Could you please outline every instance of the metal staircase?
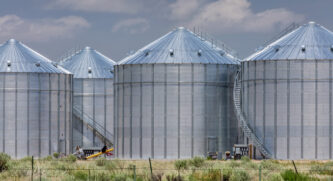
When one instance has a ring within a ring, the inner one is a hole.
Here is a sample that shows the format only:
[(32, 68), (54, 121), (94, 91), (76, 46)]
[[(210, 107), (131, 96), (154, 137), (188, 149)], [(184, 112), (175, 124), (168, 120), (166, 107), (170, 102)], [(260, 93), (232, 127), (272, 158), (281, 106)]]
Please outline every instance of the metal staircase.
[(241, 88), (240, 73), (239, 71), (236, 75), (234, 83), (233, 97), (235, 110), (236, 110), (236, 115), (242, 129), (246, 137), (253, 141), (254, 146), (266, 157), (264, 158), (272, 158), (272, 157), (271, 153), (267, 150), (263, 144), (255, 134), (248, 124), (245, 118), (241, 109), (241, 104), (240, 100), (241, 94)]
[(77, 105), (74, 105), (73, 108), (73, 114), (82, 121), (91, 129), (97, 134), (106, 145), (106, 146), (111, 147), (113, 144), (113, 134), (112, 134), (105, 129), (104, 126), (103, 126), (98, 123), (92, 118), (87, 114), (83, 112), (82, 111)]

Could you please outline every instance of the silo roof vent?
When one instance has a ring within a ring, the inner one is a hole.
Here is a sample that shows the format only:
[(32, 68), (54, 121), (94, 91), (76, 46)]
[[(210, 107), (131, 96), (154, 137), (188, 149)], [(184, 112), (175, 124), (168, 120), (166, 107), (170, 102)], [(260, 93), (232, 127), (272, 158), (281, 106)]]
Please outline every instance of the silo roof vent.
[(10, 67), (11, 65), (11, 61), (9, 60), (7, 60), (7, 66)]
[(219, 50), (219, 54), (222, 56), (226, 55), (225, 54), (225, 52), (221, 50), (220, 52)]
[(332, 44), (330, 48), (331, 52), (333, 52), (333, 46)]
[(112, 70), (114, 65), (116, 65), (116, 62), (107, 57), (96, 50), (92, 48), (87, 46), (79, 51), (74, 55), (68, 57), (61, 62), (60, 65), (71, 72), (73, 75), (74, 73), (74, 78), (113, 78), (113, 74), (110, 71), (110, 66)]
[(202, 55), (202, 50), (200, 48), (197, 53), (199, 57)]
[(58, 63), (54, 62), (52, 63), (54, 67), (58, 67)]
[(306, 49), (305, 45), (302, 45), (301, 48), (302, 52), (305, 52), (306, 50)]
[(169, 51), (170, 56), (173, 57), (174, 55), (174, 51), (175, 50), (171, 49)]
[(147, 50), (144, 50), (145, 57), (147, 57), (149, 54), (150, 50), (149, 49), (145, 49)]
[(38, 67), (40, 67), (41, 63), (40, 65), (40, 62), (38, 62), (34, 64)]

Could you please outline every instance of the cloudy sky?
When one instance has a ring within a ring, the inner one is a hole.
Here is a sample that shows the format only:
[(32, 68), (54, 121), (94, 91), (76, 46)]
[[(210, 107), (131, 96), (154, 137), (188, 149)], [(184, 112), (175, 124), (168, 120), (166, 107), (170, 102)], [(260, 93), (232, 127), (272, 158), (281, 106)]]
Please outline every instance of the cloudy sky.
[(276, 35), (293, 22), (300, 24), (313, 20), (329, 29), (333, 30), (332, 12), (333, 0), (281, 0), (277, 1), (269, 0), (1, 0), (0, 7), (0, 41), (4, 42), (10, 38), (14, 38), (21, 41), (46, 56), (56, 61), (59, 60), (73, 50), (87, 46), (98, 50), (112, 59), (118, 61), (127, 56), (129, 52), (134, 51), (140, 48), (173, 29), (174, 27), (183, 26), (192, 30), (193, 27), (223, 42), (231, 48), (236, 50), (241, 58), (248, 56), (258, 47)]

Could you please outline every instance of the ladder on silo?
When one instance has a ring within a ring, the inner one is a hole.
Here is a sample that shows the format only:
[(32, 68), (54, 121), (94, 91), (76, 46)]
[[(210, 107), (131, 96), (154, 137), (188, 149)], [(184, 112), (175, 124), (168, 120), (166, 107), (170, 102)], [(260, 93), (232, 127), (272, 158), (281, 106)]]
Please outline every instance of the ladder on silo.
[(113, 134), (112, 134), (108, 131), (106, 129), (87, 114), (82, 111), (77, 105), (73, 105), (73, 114), (78, 118), (91, 129), (103, 140), (106, 145), (106, 146), (111, 147), (113, 144)]
[(248, 137), (253, 143), (257, 150), (258, 149), (265, 157), (266, 158), (272, 158), (272, 156), (270, 152), (266, 149), (264, 145), (260, 140), (255, 134), (248, 124), (245, 118), (241, 109), (240, 96), (241, 98), (241, 89), (240, 72), (237, 72), (236, 77), (235, 75), (234, 86), (233, 94), (234, 106), (236, 111), (236, 115), (242, 129), (246, 137)]

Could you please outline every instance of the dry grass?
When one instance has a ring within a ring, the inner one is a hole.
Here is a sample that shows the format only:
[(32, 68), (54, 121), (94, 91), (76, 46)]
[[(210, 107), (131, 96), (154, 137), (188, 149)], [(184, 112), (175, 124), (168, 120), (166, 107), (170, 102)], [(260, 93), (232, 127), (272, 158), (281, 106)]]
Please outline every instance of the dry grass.
[[(84, 180), (88, 178), (99, 180), (120, 180), (128, 178), (133, 178), (133, 166), (136, 167), (137, 180), (151, 180), (150, 169), (148, 160), (121, 160), (115, 159), (102, 161), (92, 160), (85, 161), (79, 160), (75, 162), (63, 161), (56, 159), (42, 159), (35, 160), (34, 169), (34, 179), (42, 178), (42, 180)], [(178, 172), (175, 167), (175, 160), (152, 160), (153, 173), (160, 176), (165, 181), (168, 177), (181, 175), (184, 180), (195, 180), (195, 177), (202, 178), (220, 179), (222, 175), (228, 176), (229, 175), (246, 172), (247, 176), (253, 180), (259, 180), (259, 168), (261, 168), (261, 174), (262, 180), (275, 180), (279, 178), (280, 173), (288, 169), (295, 170), (291, 161), (277, 160), (266, 160), (262, 161), (252, 160), (242, 160), (236, 161), (232, 160), (224, 161), (210, 161), (206, 160), (200, 168), (196, 167), (189, 162), (188, 169), (184, 170), (182, 169)], [(327, 161), (295, 161), (299, 173), (302, 173), (323, 180), (333, 179), (333, 173), (325, 171), (325, 169), (333, 170), (333, 162)], [(10, 170), (0, 173), (0, 180), (29, 180), (31, 176), (31, 160), (25, 159), (23, 160), (12, 160), (10, 163)], [(208, 172), (209, 169), (214, 171)]]

